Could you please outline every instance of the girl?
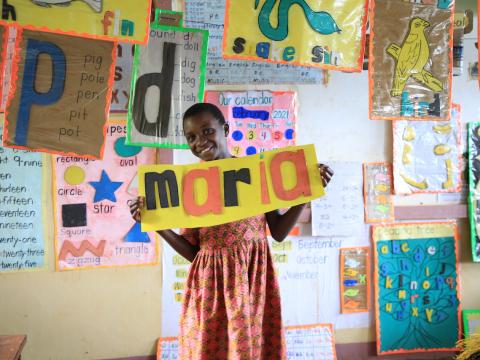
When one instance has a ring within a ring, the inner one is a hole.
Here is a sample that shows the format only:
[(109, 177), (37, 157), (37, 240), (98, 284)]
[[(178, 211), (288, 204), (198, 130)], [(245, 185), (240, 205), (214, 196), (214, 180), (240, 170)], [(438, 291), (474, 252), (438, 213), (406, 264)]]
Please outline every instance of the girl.
[[(296, 222), (305, 204), (292, 207), (282, 215), (276, 211), (229, 223), (205, 228), (185, 229), (180, 236), (171, 230), (157, 231), (177, 252), (192, 263), (186, 284), (180, 324), (179, 355), (181, 359), (210, 360), (219, 360), (228, 359), (237, 360), (286, 359), (286, 354), (282, 326), (279, 290), (266, 235), (266, 222), (275, 241), (283, 241)], [(227, 136), (229, 132), (229, 126), (220, 110), (214, 104), (200, 103), (192, 106), (185, 113), (183, 119), (184, 133), (192, 153), (202, 160), (209, 161), (233, 157), (227, 149)], [(140, 222), (140, 212), (144, 204), (144, 198), (137, 198), (130, 207), (133, 218)], [(326, 166), (319, 164), (320, 173), (325, 187), (334, 173)]]

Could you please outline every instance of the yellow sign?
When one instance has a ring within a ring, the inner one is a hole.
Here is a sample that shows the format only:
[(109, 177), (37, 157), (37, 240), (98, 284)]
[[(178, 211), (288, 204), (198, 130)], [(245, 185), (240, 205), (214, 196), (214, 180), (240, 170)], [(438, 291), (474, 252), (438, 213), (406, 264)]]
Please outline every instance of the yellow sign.
[(312, 66), (335, 70), (361, 72), (365, 45), (365, 31), (368, 0), (347, 0), (343, 1), (329, 0), (316, 1), (312, 0), (227, 0), (223, 46), (223, 56), (229, 58), (255, 60), (298, 65)]
[(148, 33), (150, 18), (150, 0), (33, 0), (8, 0), (3, 2), (0, 23), (5, 24), (15, 23), (27, 29), (54, 32), (72, 35), (110, 40), (120, 40), (124, 42), (141, 43), (146, 43), (148, 39)]
[(139, 193), (146, 198), (145, 208), (142, 213), (142, 231), (150, 231), (175, 228), (190, 228), (211, 226), (234, 221), (274, 210), (308, 202), (323, 195), (324, 191), (317, 163), (314, 145), (289, 147), (240, 158), (232, 158), (191, 165), (148, 165), (139, 167)]

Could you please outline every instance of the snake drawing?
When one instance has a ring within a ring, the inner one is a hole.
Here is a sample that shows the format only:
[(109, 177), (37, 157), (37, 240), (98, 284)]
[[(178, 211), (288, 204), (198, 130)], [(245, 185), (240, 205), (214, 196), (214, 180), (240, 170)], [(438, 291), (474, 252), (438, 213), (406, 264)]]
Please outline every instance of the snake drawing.
[[(313, 30), (323, 35), (328, 35), (341, 32), (341, 30), (338, 26), (333, 18), (328, 12), (322, 11), (316, 12), (312, 10), (305, 0), (266, 0), (265, 1), (258, 16), (258, 20), (259, 28), (266, 37), (274, 41), (283, 41), (288, 35), (288, 14), (291, 7), (296, 4), (302, 7), (308, 23)], [(278, 23), (276, 28), (271, 25), (270, 17), (275, 5), (279, 1), (277, 19), (278, 17)], [(257, 9), (260, 0), (255, 0), (255, 9)]]

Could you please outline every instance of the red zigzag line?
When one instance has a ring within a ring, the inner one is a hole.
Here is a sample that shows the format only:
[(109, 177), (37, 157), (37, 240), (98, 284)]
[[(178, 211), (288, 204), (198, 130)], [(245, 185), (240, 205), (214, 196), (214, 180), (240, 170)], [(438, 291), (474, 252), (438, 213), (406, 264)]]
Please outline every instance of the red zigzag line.
[(103, 256), (106, 243), (106, 240), (101, 240), (96, 247), (88, 240), (83, 240), (79, 248), (78, 249), (73, 245), (71, 241), (65, 240), (60, 251), (59, 260), (65, 260), (69, 253), (75, 257), (79, 257), (83, 255), (86, 251), (90, 251), (93, 254), (98, 257)]

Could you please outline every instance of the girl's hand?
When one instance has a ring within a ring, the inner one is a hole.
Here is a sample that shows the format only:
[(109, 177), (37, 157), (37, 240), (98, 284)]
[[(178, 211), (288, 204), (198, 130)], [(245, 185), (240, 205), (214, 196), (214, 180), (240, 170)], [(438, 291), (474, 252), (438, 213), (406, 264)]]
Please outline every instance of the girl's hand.
[(334, 173), (332, 169), (328, 166), (324, 164), (318, 163), (320, 164), (317, 164), (319, 169), (322, 181), (324, 187), (326, 187), (330, 181)]
[(145, 198), (140, 196), (133, 199), (127, 201), (127, 203), (130, 207), (130, 212), (132, 216), (132, 217), (136, 222), (140, 222), (141, 220), (141, 211), (145, 205)]

